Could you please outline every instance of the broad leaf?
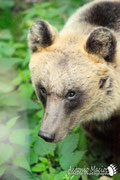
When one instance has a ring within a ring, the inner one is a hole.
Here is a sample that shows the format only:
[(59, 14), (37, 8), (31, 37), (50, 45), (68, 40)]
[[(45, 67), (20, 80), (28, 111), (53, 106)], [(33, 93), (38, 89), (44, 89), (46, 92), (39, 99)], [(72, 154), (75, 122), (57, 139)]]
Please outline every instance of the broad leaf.
[(19, 88), (19, 91), (20, 95), (24, 97), (25, 98), (29, 98), (30, 99), (34, 91), (34, 90), (31, 84), (27, 83), (24, 83), (26, 84), (22, 84)]
[(29, 129), (17, 129), (19, 130), (14, 130), (12, 134), (11, 134), (9, 138), (11, 143), (23, 145), (28, 145), (30, 142), (30, 138), (31, 130)]
[(48, 169), (48, 166), (42, 163), (40, 163), (36, 164), (36, 165), (32, 167), (32, 172), (42, 172)]
[(31, 151), (30, 149), (29, 157), (29, 161), (30, 165), (34, 164), (38, 162), (38, 154), (36, 154), (36, 152), (32, 149)]
[[(67, 175), (67, 171), (61, 171), (61, 172), (55, 175), (54, 180), (60, 180), (65, 179), (66, 175)], [(68, 178), (69, 178), (69, 177), (68, 176)]]
[(8, 144), (0, 143), (0, 165), (6, 162), (12, 157), (13, 153), (13, 147), (12, 146)]
[(25, 170), (25, 169), (20, 168), (13, 171), (14, 176), (18, 178), (20, 180), (35, 180), (35, 176), (31, 173), (30, 172)]
[(64, 154), (66, 154), (75, 150), (77, 147), (78, 142), (79, 138), (79, 134), (71, 134), (67, 136), (63, 141), (58, 144), (58, 149), (59, 153), (63, 155)]
[(2, 165), (0, 165), (0, 177), (3, 175), (6, 170), (8, 166), (4, 164)]
[[(8, 128), (5, 126), (1, 124), (0, 127), (0, 141), (3, 140), (4, 137), (7, 136), (9, 132), (8, 133)], [(0, 121), (0, 123), (1, 123), (1, 122)]]
[(60, 164), (62, 168), (62, 169), (67, 170), (71, 167), (73, 168), (74, 167), (80, 162), (83, 157), (85, 153), (84, 151), (77, 151), (72, 153), (68, 151), (68, 153), (64, 154), (60, 159)]
[(17, 157), (16, 155), (16, 157), (13, 161), (13, 163), (14, 165), (25, 169), (31, 172), (30, 166), (26, 157), (24, 156), (26, 155), (19, 155), (19, 153)]
[(15, 3), (11, 0), (4, 0), (6, 1), (0, 0), (0, 9), (11, 8), (14, 4)]
[(17, 120), (18, 120), (19, 116), (17, 116), (11, 119), (7, 122), (6, 127), (9, 129), (13, 127)]
[(34, 146), (34, 149), (37, 154), (43, 156), (50, 153), (54, 152), (54, 151), (56, 147), (56, 145), (52, 143), (48, 143), (43, 140), (43, 139), (38, 137), (36, 142)]

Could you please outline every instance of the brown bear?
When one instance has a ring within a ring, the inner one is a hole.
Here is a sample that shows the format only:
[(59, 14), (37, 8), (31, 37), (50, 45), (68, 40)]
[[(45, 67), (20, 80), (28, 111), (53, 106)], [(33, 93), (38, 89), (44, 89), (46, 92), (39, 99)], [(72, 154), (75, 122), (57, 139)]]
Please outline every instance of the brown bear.
[(28, 37), (29, 46), (32, 51), (31, 60), (29, 65), (33, 84), (38, 97), (44, 105), (44, 115), (41, 127), (39, 133), (40, 136), (47, 141), (52, 142), (57, 142), (63, 139), (76, 125), (81, 124), (91, 136), (103, 141), (111, 150), (116, 156), (118, 160), (120, 156), (120, 2), (117, 0), (98, 0), (87, 4), (77, 10), (69, 19), (61, 31), (59, 32), (47, 22), (43, 20), (40, 20), (34, 23), (30, 29)]

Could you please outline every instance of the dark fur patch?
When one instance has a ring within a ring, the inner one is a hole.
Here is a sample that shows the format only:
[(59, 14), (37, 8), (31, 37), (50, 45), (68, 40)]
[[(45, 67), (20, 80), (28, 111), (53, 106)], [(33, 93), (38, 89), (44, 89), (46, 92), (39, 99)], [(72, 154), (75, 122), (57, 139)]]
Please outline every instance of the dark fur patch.
[(78, 90), (74, 92), (76, 92), (76, 95), (74, 99), (73, 100), (69, 100), (66, 98), (65, 106), (65, 110), (67, 114), (68, 114), (74, 110), (76, 110), (76, 109), (81, 107), (83, 104), (83, 100), (85, 96), (82, 96), (85, 94), (79, 90)]
[(112, 93), (112, 84), (113, 80), (110, 78), (108, 87), (107, 88), (107, 92), (106, 93), (107, 95), (111, 95)]
[(113, 138), (114, 137), (110, 136), (110, 132), (112, 135), (112, 125), (110, 121), (110, 120), (106, 121), (93, 121), (83, 124), (83, 126), (88, 133), (90, 133), (91, 136), (101, 141), (108, 142), (109, 144), (112, 140), (113, 142)]
[(36, 86), (38, 96), (40, 100), (43, 104), (45, 106), (46, 105), (47, 97), (48, 96), (43, 96), (40, 91), (43, 87), (44, 88), (39, 82)]
[(36, 22), (35, 22), (30, 29), (29, 34), (30, 34), (29, 41), (31, 43), (29, 43), (32, 50), (32, 52), (36, 52), (39, 48), (44, 48), (51, 45), (52, 43), (52, 35), (49, 28), (49, 25), (45, 22), (41, 20)]
[(36, 52), (38, 50), (36, 46), (34, 47), (32, 47), (32, 52)]
[(114, 116), (114, 114), (111, 118), (105, 121), (91, 121), (83, 124), (83, 126), (88, 133), (93, 137), (101, 141), (104, 145), (109, 147), (110, 150), (114, 153), (117, 158), (120, 157), (120, 129), (119, 131), (120, 123), (120, 116)]
[(110, 79), (108, 89), (112, 88), (113, 79), (111, 77)]
[(112, 93), (112, 79), (108, 76), (105, 77), (100, 79), (99, 84), (100, 85), (99, 88), (102, 89), (103, 89), (107, 81), (109, 81), (109, 83), (107, 87), (106, 88), (106, 95), (111, 95)]
[(44, 47), (50, 46), (52, 43), (52, 39), (51, 34), (48, 28), (46, 23), (45, 22), (41, 20), (42, 21), (37, 22), (40, 24), (40, 29), (39, 30), (42, 38), (40, 44)]
[(100, 79), (99, 84), (100, 86), (99, 87), (101, 90), (104, 86), (108, 78), (108, 76), (104, 78), (102, 78)]
[(106, 95), (110, 95), (109, 96), (112, 94), (112, 90), (107, 90)]
[[(85, 21), (90, 22), (88, 23), (92, 24), (105, 27), (112, 28), (116, 30), (119, 30), (120, 28), (120, 23), (118, 21), (120, 21), (120, 3), (118, 2), (101, 2), (96, 4), (91, 8), (90, 9), (86, 14), (85, 12)], [(118, 24), (119, 23), (119, 27)]]
[(90, 35), (86, 43), (86, 49), (88, 52), (89, 53), (96, 54), (102, 56), (106, 61), (110, 62), (112, 61), (115, 54), (116, 43), (116, 39), (115, 38), (109, 30), (105, 28), (98, 28), (94, 30)]

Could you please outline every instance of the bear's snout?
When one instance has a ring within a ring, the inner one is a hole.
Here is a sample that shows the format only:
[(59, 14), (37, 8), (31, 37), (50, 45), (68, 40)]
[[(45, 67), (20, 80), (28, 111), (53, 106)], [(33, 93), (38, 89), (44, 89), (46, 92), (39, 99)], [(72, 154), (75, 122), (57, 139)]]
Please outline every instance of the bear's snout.
[(55, 134), (50, 134), (46, 132), (40, 130), (38, 134), (38, 136), (39, 136), (45, 140), (45, 141), (49, 142), (53, 142), (55, 138)]

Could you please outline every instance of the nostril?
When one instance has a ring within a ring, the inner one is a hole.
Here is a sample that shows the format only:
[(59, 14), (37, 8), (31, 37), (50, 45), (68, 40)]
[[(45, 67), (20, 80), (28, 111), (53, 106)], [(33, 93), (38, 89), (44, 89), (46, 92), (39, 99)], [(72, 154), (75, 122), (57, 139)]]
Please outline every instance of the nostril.
[(53, 142), (55, 138), (55, 134), (50, 134), (46, 132), (40, 131), (39, 130), (38, 136), (39, 136), (45, 140), (45, 141), (49, 142)]

